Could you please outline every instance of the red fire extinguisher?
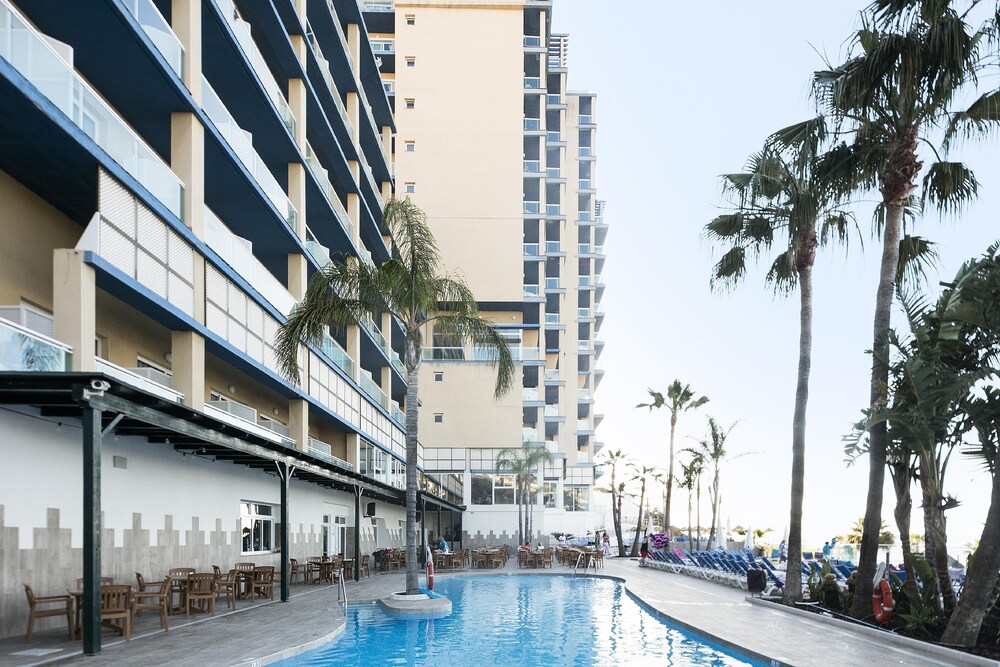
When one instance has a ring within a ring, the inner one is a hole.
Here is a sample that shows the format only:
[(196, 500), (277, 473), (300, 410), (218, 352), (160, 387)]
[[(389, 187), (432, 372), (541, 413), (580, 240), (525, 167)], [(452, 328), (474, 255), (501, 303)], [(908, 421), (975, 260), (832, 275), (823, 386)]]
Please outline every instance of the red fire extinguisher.
[(429, 547), (425, 547), (425, 558), (427, 566), (427, 588), (432, 591), (434, 588), (434, 574), (433, 557)]

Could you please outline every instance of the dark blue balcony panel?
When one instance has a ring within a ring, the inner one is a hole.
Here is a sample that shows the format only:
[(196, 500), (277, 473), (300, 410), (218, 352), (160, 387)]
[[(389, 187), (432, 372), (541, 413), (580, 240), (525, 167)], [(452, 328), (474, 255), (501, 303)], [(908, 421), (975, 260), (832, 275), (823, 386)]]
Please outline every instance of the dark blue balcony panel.
[[(361, 39), (361, 81), (369, 100), (376, 123), (381, 126), (390, 126), (395, 130), (394, 122), (375, 59), (370, 43), (367, 39)], [(362, 35), (369, 35), (369, 30), (362, 15), (361, 9), (356, 0), (333, 0), (334, 5), (341, 20), (346, 34), (346, 24), (359, 24)]]
[[(345, 116), (341, 114), (344, 99), (335, 100), (334, 93), (327, 84), (319, 62), (310, 48), (307, 58), (307, 69), (308, 77), (307, 86), (310, 90), (307, 101), (308, 139), (315, 149), (318, 145), (313, 132), (324, 132), (335, 137), (337, 152), (342, 158), (342, 163), (337, 170), (339, 178), (353, 182), (346, 160), (357, 160), (357, 152), (347, 125)], [(325, 166), (329, 169), (334, 167), (333, 162), (326, 162)], [(321, 116), (322, 121), (316, 130), (317, 120)]]
[(396, 55), (393, 53), (375, 53), (377, 67), (381, 74), (388, 74), (395, 73), (396, 69)]
[(395, 34), (395, 12), (391, 11), (363, 11), (363, 17), (369, 33), (390, 34)]
[[(292, 28), (298, 31), (291, 34), (304, 35), (304, 31), (295, 13), (293, 3), (289, 0), (279, 0), (275, 3), (256, 0), (235, 0), (242, 18), (251, 24), (255, 41), (287, 99), (287, 80), (292, 79), (303, 79), (304, 74), (289, 37), (290, 30), (286, 24), (290, 19)], [(286, 9), (287, 17), (280, 14), (278, 7)]]
[(164, 159), (170, 161), (170, 113), (193, 110), (194, 104), (178, 76), (133, 16), (120, 0), (94, 0), (87, 2), (60, 2), (56, 10), (50, 0), (18, 0), (17, 6), (42, 32), (73, 47), (75, 69), (94, 86), (145, 141)]
[(301, 20), (295, 9), (295, 4), (294, 0), (275, 0), (274, 5), (281, 20), (284, 27), (285, 32), (290, 35), (304, 36), (305, 30)]
[(254, 148), (281, 186), (287, 190), (287, 163), (302, 161), (291, 134), (271, 100), (249, 60), (242, 50), (225, 19), (214, 2), (204, 2), (203, 7), (202, 28), (203, 58), (202, 67), (204, 76), (220, 98), (242, 130), (252, 135)]

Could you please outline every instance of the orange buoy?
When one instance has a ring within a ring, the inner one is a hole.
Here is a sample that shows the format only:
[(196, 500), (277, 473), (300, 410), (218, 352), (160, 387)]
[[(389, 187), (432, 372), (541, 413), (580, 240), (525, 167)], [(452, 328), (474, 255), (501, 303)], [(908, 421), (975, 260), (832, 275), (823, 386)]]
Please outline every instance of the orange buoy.
[(876, 621), (880, 624), (884, 624), (892, 616), (894, 608), (894, 602), (890, 585), (887, 580), (883, 579), (874, 587), (872, 595), (872, 607)]

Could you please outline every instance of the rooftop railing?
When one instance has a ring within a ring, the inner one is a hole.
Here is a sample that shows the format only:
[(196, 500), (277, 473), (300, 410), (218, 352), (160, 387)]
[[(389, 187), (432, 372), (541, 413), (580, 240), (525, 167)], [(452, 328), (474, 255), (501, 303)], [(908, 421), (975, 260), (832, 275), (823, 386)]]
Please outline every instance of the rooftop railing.
[(0, 57), (6, 60), (102, 149), (176, 216), (181, 219), (181, 205), (184, 186), (170, 168), (111, 107), (96, 90), (77, 73), (71, 64), (50, 45), (47, 36), (35, 30), (7, 0), (0, 0)]

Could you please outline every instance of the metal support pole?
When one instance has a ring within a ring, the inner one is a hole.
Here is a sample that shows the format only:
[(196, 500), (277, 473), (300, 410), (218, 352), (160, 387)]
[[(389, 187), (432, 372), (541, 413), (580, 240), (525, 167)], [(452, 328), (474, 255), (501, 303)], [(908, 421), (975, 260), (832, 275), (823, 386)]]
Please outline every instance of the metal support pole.
[(280, 493), (281, 553), (280, 574), (281, 578), (280, 595), (281, 602), (287, 602), (289, 598), (289, 558), (291, 553), (288, 504), (290, 479), (294, 471), (294, 467), (276, 461), (280, 482)]
[(361, 556), (360, 545), (361, 505), (362, 491), (361, 487), (354, 486), (356, 499), (355, 506), (355, 526), (354, 549), (354, 580), (359, 582), (360, 576), (360, 560)]
[(83, 421), (83, 597), (81, 626), (83, 638), (83, 652), (89, 656), (101, 652), (101, 609), (100, 588), (101, 566), (101, 473), (102, 411), (83, 404)]

